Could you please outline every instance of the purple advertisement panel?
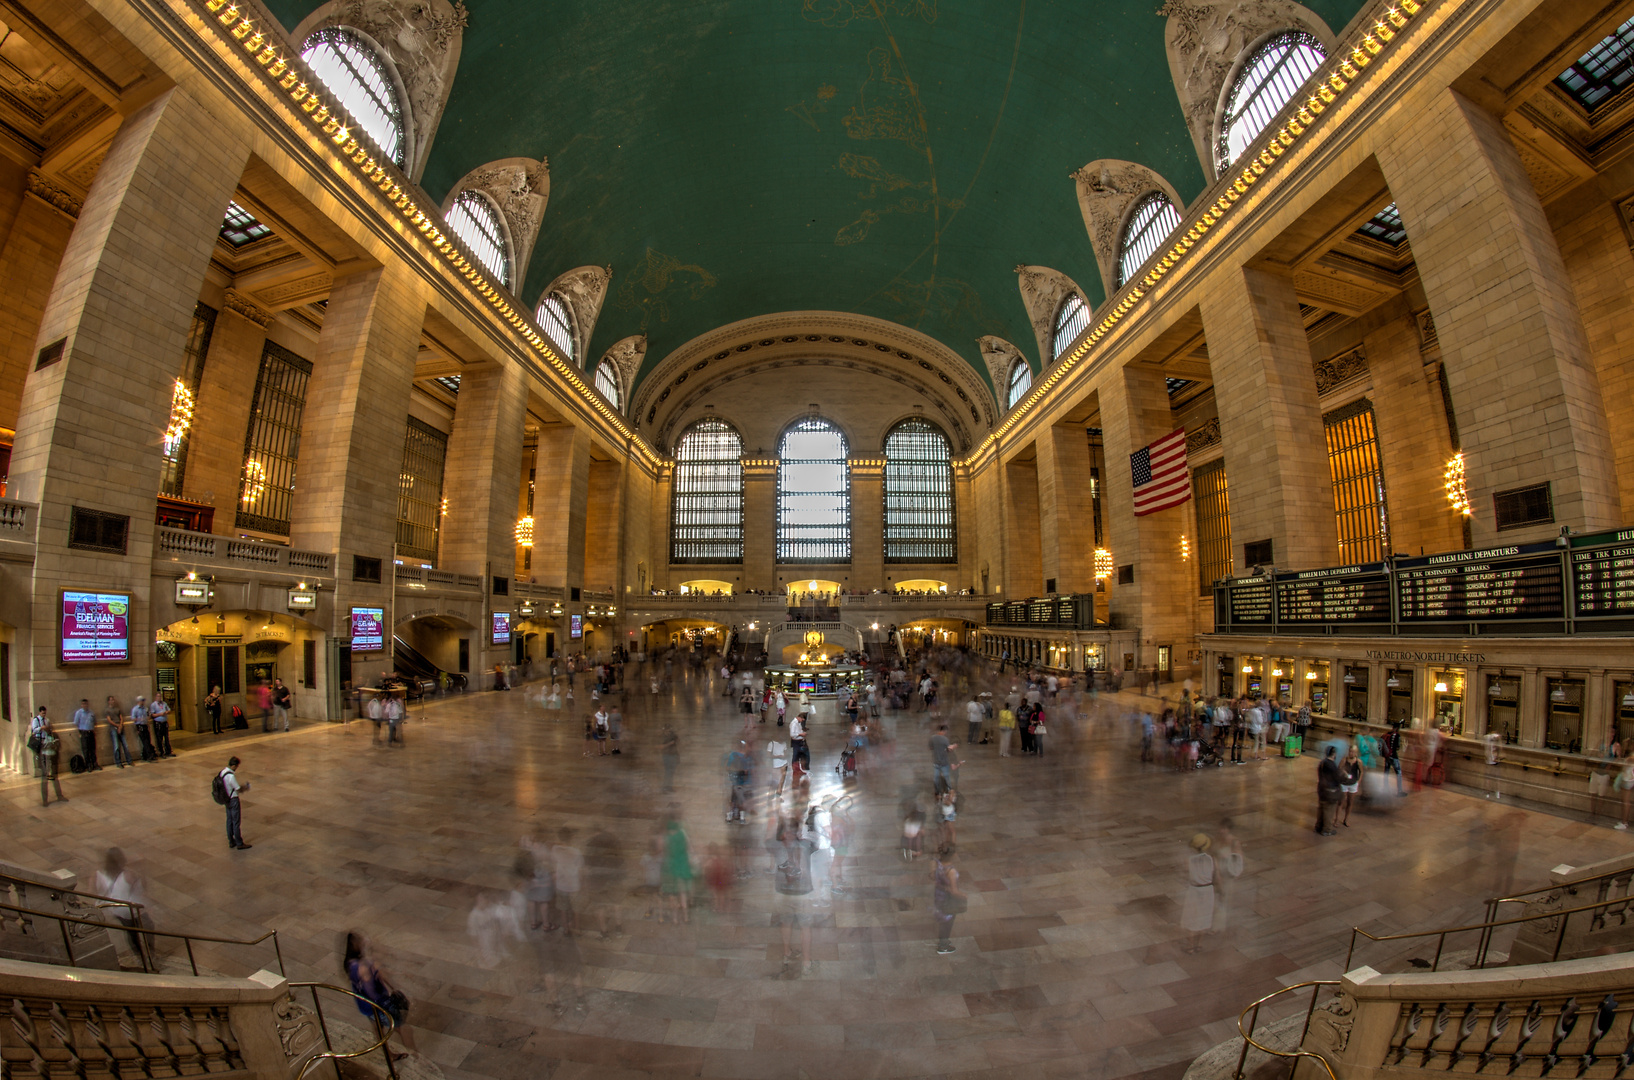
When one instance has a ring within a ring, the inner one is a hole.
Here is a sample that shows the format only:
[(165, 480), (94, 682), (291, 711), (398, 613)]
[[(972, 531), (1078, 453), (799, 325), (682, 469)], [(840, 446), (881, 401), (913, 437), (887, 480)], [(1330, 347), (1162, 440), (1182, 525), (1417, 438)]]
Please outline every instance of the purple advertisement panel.
[(351, 612), (351, 648), (353, 652), (380, 652), (384, 650), (384, 608), (374, 608), (352, 607)]
[(493, 612), (492, 643), (496, 645), (509, 643), (511, 639), (511, 612)]
[(583, 620), (581, 615), (570, 615), (570, 638), (574, 640), (583, 638)]
[(130, 595), (126, 593), (111, 593), (64, 591), (62, 595), (61, 642), (62, 663), (130, 662), (129, 632)]

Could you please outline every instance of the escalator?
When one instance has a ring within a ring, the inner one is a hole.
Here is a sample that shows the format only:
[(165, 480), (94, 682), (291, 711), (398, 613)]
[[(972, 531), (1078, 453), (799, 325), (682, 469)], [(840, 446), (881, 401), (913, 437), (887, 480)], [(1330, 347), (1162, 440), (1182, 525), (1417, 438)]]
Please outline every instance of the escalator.
[[(440, 676), (445, 672), (400, 638), (394, 635), (394, 663), (397, 671), (416, 680), (429, 680), (433, 686), (440, 685)], [(469, 681), (466, 675), (454, 672), (447, 672), (450, 688), (462, 692), (468, 688)]]

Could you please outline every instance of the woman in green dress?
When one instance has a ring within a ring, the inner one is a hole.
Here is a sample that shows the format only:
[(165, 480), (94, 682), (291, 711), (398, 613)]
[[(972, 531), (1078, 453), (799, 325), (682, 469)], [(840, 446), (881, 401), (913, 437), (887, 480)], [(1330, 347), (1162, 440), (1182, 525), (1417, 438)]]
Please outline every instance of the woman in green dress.
[(674, 906), (676, 922), (689, 922), (689, 896), (693, 874), (687, 837), (678, 820), (672, 817), (667, 820), (665, 842), (666, 851), (663, 870), (662, 891)]

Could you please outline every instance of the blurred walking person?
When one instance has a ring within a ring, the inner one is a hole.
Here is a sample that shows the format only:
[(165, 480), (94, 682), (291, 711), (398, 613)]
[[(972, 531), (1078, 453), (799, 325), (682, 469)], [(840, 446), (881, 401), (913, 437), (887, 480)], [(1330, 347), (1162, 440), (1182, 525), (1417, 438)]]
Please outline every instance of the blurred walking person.
[(958, 888), (959, 872), (953, 865), (956, 853), (954, 847), (948, 846), (938, 850), (932, 869), (932, 878), (934, 885), (933, 900), (938, 936), (936, 951), (940, 956), (956, 952), (951, 940), (954, 917), (968, 909), (968, 897)]
[[(406, 1020), (409, 1004), (408, 998), (390, 982), (370, 954), (370, 942), (361, 931), (351, 931), (346, 934), (343, 958), (343, 968), (349, 979), (353, 992), (365, 1000), (358, 1002), (359, 1011), (372, 1021), (378, 1022), (378, 1014), (368, 1003), (372, 1003), (387, 1015), (391, 1028), (386, 1034), (396, 1033), (407, 1051), (415, 1051), (414, 1041)], [(392, 1060), (401, 1060), (407, 1053), (392, 1051)]]

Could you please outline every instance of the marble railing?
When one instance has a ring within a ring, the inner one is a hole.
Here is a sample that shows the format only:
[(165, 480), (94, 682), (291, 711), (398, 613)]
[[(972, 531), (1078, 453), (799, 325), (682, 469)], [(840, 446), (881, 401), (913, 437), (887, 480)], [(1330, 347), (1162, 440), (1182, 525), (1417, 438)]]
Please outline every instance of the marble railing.
[(33, 541), (37, 509), (36, 505), (8, 499), (0, 499), (0, 538)]
[(452, 572), (418, 567), (398, 566), (396, 570), (396, 580), (399, 587), (406, 585), (412, 587), (463, 590), (481, 592), (484, 580), (480, 576), (459, 574)]
[(328, 577), (333, 575), (333, 557), (327, 553), (300, 550), (281, 545), (158, 526), (155, 532), (155, 560), (175, 563), (192, 570), (222, 568), (285, 571), (292, 577)]

